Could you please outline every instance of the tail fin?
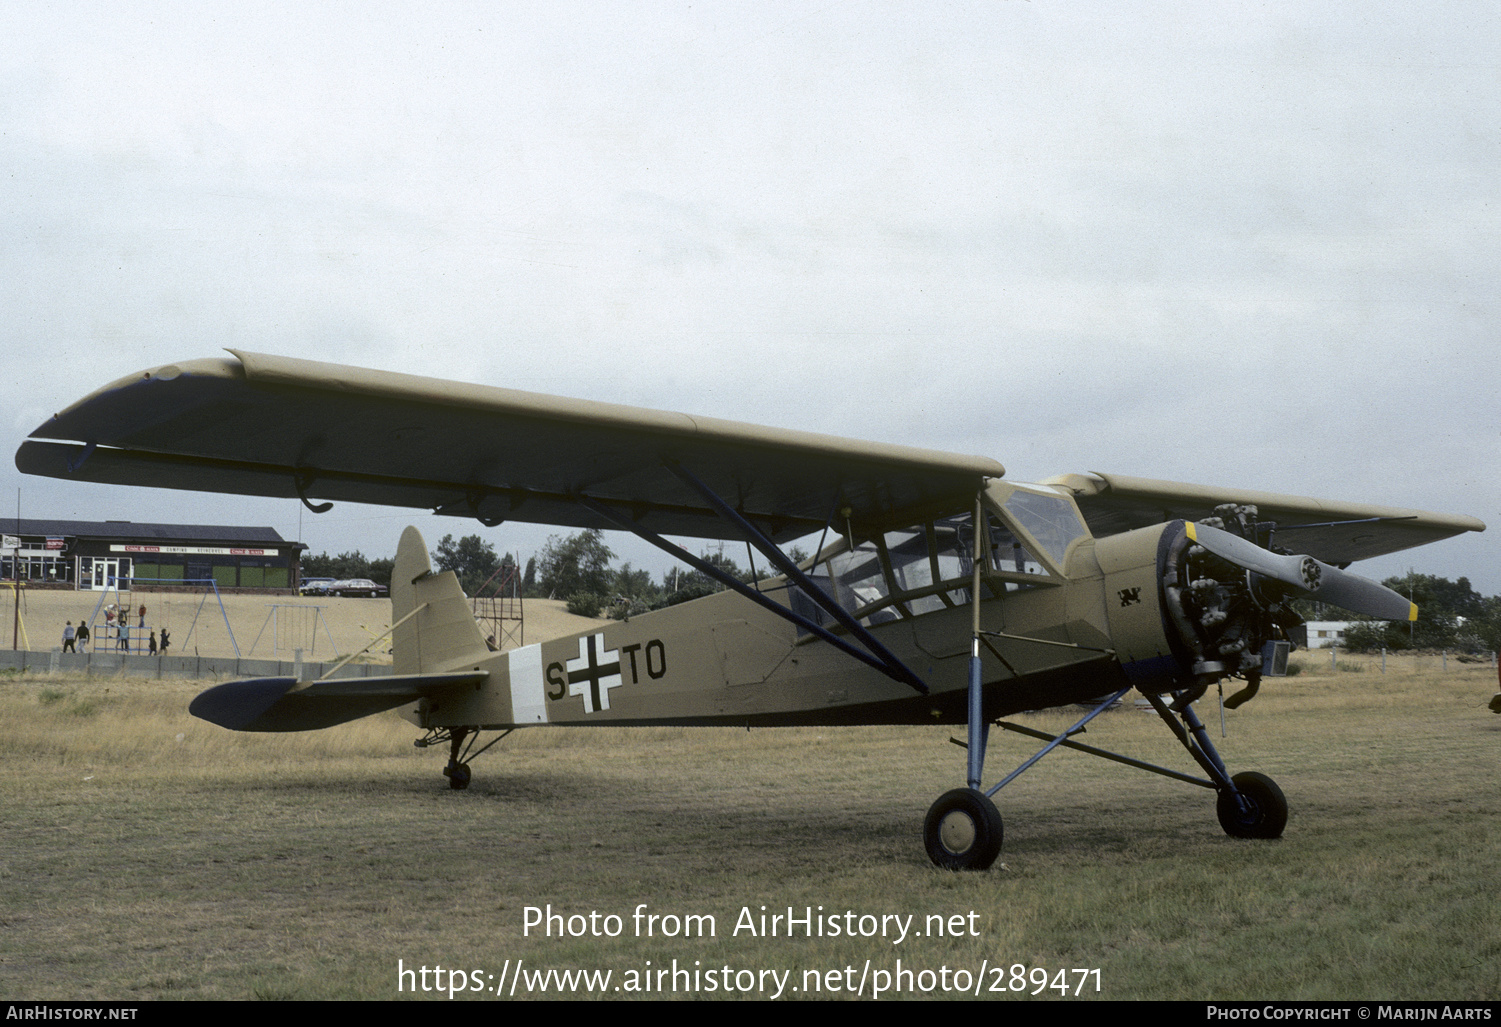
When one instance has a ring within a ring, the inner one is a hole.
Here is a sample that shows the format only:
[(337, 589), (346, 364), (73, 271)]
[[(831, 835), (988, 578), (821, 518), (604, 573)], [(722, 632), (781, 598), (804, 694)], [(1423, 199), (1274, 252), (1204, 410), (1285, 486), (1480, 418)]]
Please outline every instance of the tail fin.
[(407, 527), (401, 537), (392, 573), (390, 592), (393, 618), (393, 672), (398, 675), (442, 672), (472, 663), (486, 655), (489, 650), (454, 573), (450, 571), (433, 573), (423, 537), (415, 527)]

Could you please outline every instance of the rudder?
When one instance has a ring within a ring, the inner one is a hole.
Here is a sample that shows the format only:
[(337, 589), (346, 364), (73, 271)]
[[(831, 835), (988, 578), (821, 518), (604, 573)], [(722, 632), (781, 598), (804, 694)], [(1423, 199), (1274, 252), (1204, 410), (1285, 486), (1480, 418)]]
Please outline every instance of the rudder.
[(390, 589), (393, 623), (393, 672), (398, 675), (443, 672), (478, 660), (490, 652), (456, 577), (452, 570), (434, 573), (423, 537), (416, 527), (408, 526), (402, 534), (393, 568)]

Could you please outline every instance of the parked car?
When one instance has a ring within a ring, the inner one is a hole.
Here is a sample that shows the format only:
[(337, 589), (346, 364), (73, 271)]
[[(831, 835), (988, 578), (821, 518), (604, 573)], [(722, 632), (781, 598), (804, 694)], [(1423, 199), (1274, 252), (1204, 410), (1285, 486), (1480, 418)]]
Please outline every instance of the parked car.
[(299, 586), (299, 594), (304, 595), (323, 595), (328, 594), (329, 587), (337, 580), (329, 577), (313, 577), (311, 578), (303, 578)]
[(334, 582), (328, 586), (327, 594), (344, 597), (367, 597), (372, 598), (388, 596), (388, 588), (369, 579), (343, 579)]

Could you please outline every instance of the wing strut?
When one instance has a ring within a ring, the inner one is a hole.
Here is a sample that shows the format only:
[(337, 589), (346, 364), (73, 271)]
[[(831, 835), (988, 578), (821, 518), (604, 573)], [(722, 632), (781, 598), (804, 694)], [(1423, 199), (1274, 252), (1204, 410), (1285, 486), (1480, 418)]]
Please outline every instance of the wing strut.
[(917, 675), (836, 602), (806, 576), (773, 542), (691, 473), (671, 463), (670, 469), (704, 496), (724, 518), (737, 527), (767, 558), (814, 602), (847, 629), (865, 648), (859, 648), (813, 621), (780, 604), (717, 567), (693, 555), (593, 498), (581, 495), (576, 498), (580, 504), (711, 577), (753, 602), (798, 626), (891, 678), (926, 695), (930, 690)]
[(719, 515), (739, 529), (755, 547), (761, 551), (775, 567), (856, 638), (875, 656), (883, 670), (893, 679), (911, 686), (922, 694), (929, 694), (926, 684), (893, 653), (878, 640), (841, 605), (813, 582), (766, 536), (738, 511), (733, 508), (696, 476), (673, 460), (665, 465), (677, 477), (700, 493)]

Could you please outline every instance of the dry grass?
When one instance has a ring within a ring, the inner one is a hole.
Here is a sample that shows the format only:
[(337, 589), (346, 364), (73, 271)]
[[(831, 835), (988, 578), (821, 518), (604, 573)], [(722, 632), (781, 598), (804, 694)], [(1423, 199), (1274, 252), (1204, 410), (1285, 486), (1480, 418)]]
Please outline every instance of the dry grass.
[[(391, 618), (391, 602), (377, 599), (240, 594), (223, 596), (223, 614), (214, 598), (190, 593), (160, 593), (135, 592), (130, 606), (147, 605), (147, 626), (170, 628), (174, 654), (234, 657), (236, 643), (245, 658), (293, 660), (294, 648), (303, 648), (307, 659), (329, 660), (361, 650), (388, 629)], [(77, 624), (92, 615), (102, 593), (70, 591), (23, 590), (21, 616), (25, 638), (19, 646), (43, 652), (60, 646), (65, 622)], [(583, 631), (604, 621), (569, 614), (562, 600), (525, 600), (525, 643)], [(9, 645), (13, 631), (12, 595), (0, 592), (0, 616), (5, 644)], [(389, 661), (388, 646), (378, 646), (373, 659)], [(95, 649), (106, 650), (114, 641), (96, 636)], [(272, 606), (282, 607), (273, 619)], [(112, 601), (118, 596), (111, 592), (105, 597)]]
[[(1071, 753), (1055, 754), (997, 796), (1008, 828), (1002, 868), (965, 876), (936, 871), (923, 856), (918, 832), (927, 804), (962, 777), (962, 755), (939, 729), (552, 729), (518, 733), (479, 760), (470, 792), (450, 793), (438, 773), (442, 754), (412, 749), (413, 728), (391, 715), (308, 735), (235, 735), (190, 718), (184, 708), (196, 686), (165, 682), (13, 680), (0, 684), (4, 761), (0, 777), (0, 998), (397, 998), (397, 962), (498, 973), (509, 958), (531, 966), (629, 971), (672, 964), (796, 971), (843, 968), (974, 969), (989, 964), (1101, 968), (1102, 998), (1494, 998), (1501, 990), (1501, 917), (1492, 890), (1498, 877), (1501, 719), (1484, 708), (1496, 681), (1489, 669), (1380, 675), (1306, 670), (1232, 715), (1222, 750), (1233, 770), (1259, 769), (1279, 779), (1293, 808), (1286, 838), (1269, 844), (1231, 840), (1218, 830), (1211, 793)], [(975, 914), (980, 937), (871, 939), (733, 936), (741, 907), (916, 914)], [(1087, 740), (1189, 770), (1156, 718), (1126, 710), (1105, 716)], [(548, 904), (565, 913), (617, 913), (627, 918), (621, 938), (524, 938), (523, 908)], [(657, 913), (715, 914), (715, 939), (632, 938), (629, 914), (641, 902)], [(1008, 735), (992, 741), (991, 780), (1017, 763), (1030, 744)], [(1033, 725), (1062, 728), (1067, 713), (1025, 717)]]

